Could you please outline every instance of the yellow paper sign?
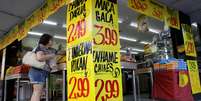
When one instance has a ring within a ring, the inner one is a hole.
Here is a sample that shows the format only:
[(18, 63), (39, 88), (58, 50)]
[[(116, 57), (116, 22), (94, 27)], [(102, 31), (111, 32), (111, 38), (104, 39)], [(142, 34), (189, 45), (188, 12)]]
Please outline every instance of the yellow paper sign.
[(151, 8), (149, 15), (150, 16), (159, 20), (163, 21), (165, 16), (165, 6), (159, 3), (154, 0), (149, 0), (150, 4), (149, 2), (150, 6), (150, 10)]
[(192, 32), (191, 26), (184, 24), (182, 24), (182, 28), (184, 41), (185, 48), (185, 52), (187, 56), (197, 57), (195, 46), (193, 37)]
[(179, 30), (180, 30), (180, 26), (179, 13), (177, 10), (171, 9), (167, 7), (166, 6), (166, 10), (165, 21), (167, 25), (173, 28), (175, 28)]
[(149, 3), (149, 0), (128, 0), (128, 6), (135, 11), (137, 11), (138, 12), (146, 15), (149, 16), (150, 14), (151, 7)]
[(30, 29), (28, 26), (27, 21), (25, 21), (19, 26), (18, 37), (18, 41), (19, 41), (26, 37), (28, 33), (28, 32)]
[(196, 60), (187, 60), (188, 69), (190, 78), (190, 81), (193, 95), (194, 94), (201, 93), (201, 89), (200, 82), (199, 74), (198, 65)]
[[(109, 0), (90, 0), (79, 2), (76, 0), (68, 5), (67, 13), (67, 58), (68, 92), (68, 100), (71, 101), (122, 101), (122, 88), (121, 86), (122, 82), (121, 77), (120, 54), (119, 30), (118, 25), (118, 14), (117, 1), (115, 0), (107, 1)], [(79, 13), (76, 12), (79, 10)], [(107, 4), (107, 6), (104, 5)]]
[(189, 79), (188, 81), (188, 77), (187, 73), (183, 72), (184, 71), (179, 71), (179, 87), (185, 87), (188, 83)]

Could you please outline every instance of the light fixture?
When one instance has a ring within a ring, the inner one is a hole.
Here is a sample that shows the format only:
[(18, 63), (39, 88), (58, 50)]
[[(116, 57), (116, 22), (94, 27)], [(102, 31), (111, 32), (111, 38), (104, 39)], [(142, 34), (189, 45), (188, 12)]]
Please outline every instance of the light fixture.
[[(120, 50), (121, 53), (126, 53), (128, 51), (124, 50)], [(138, 52), (135, 52), (131, 51), (131, 54), (138, 54)]]
[(121, 18), (119, 18), (118, 23), (123, 23), (123, 19)]
[(44, 33), (35, 32), (34, 32), (31, 31), (27, 33), (31, 35), (42, 36), (43, 34)]
[(62, 27), (65, 28), (66, 28), (66, 24), (63, 24)]
[(160, 33), (160, 31), (152, 28), (149, 28), (149, 31), (153, 33), (158, 34)]
[(197, 27), (198, 26), (196, 22), (194, 22), (193, 21), (192, 26)]
[(138, 40), (135, 39), (122, 36), (120, 36), (120, 39), (130, 41), (136, 42)]
[(45, 20), (44, 19), (43, 24), (52, 25), (56, 26), (57, 24), (58, 23), (51, 21)]
[(137, 29), (137, 23), (133, 22), (131, 22), (130, 25), (132, 27), (136, 27)]
[(140, 52), (144, 52), (144, 50), (143, 49), (131, 48), (131, 50)]
[(151, 42), (142, 41), (139, 43), (147, 45), (145, 44), (151, 44)]
[(54, 38), (59, 39), (66, 40), (66, 37), (64, 36), (59, 36), (55, 35)]

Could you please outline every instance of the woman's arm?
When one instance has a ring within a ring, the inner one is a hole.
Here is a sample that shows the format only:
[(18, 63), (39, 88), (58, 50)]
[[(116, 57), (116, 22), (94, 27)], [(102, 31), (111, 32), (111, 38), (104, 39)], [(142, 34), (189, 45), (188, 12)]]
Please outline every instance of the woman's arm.
[(41, 61), (45, 61), (55, 57), (55, 54), (47, 54), (45, 55), (43, 51), (38, 51), (37, 53), (36, 51), (36, 56), (37, 60)]

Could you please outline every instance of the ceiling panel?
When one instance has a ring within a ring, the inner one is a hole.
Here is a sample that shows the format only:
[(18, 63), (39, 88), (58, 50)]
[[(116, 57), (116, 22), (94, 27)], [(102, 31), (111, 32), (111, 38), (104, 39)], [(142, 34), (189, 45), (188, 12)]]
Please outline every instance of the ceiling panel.
[[(127, 47), (132, 47), (140, 49), (143, 49), (145, 45), (138, 42), (143, 41), (151, 42), (153, 37), (156, 34), (149, 32), (143, 33), (138, 31), (137, 28), (130, 26), (130, 23), (133, 22), (137, 22), (136, 19), (140, 14), (128, 8), (127, 0), (119, 0), (119, 16), (122, 20), (123, 18), (123, 23), (120, 23), (120, 35), (125, 37), (137, 39), (137, 42), (133, 42), (124, 40), (120, 40), (122, 49), (126, 48)], [(66, 30), (65, 28), (62, 28), (62, 26), (65, 22), (66, 18), (66, 7), (62, 7), (59, 11), (49, 17), (47, 20), (56, 22), (59, 24), (56, 26), (54, 26), (42, 24), (32, 29), (32, 31), (37, 32), (48, 33), (53, 35), (57, 34), (58, 35), (65, 36)], [(160, 21), (152, 18), (148, 18), (148, 22), (149, 28), (157, 29), (158, 30), (162, 30), (164, 25), (163, 22)]]
[(0, 3), (0, 12), (2, 11), (7, 12), (14, 15), (21, 17), (24, 17), (22, 18), (26, 17), (32, 13), (30, 12), (32, 12), (37, 8), (38, 8), (43, 4), (45, 0), (1, 0)]
[(6, 31), (7, 31), (12, 27), (15, 25), (16, 25), (16, 22), (17, 24), (20, 20), (21, 19), (8, 15), (5, 14), (0, 12), (0, 29)]

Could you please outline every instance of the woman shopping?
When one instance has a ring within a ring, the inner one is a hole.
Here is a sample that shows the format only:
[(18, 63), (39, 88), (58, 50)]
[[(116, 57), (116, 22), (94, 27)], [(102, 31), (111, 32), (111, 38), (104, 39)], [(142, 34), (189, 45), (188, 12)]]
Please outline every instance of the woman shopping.
[(53, 37), (51, 35), (45, 34), (41, 36), (39, 41), (38, 46), (32, 51), (34, 52), (36, 56), (36, 60), (41, 61), (39, 62), (44, 62), (45, 64), (43, 68), (42, 69), (34, 67), (35, 66), (32, 66), (29, 72), (29, 77), (30, 81), (33, 85), (33, 91), (31, 99), (31, 101), (40, 101), (40, 96), (41, 98), (43, 88), (47, 77), (48, 77), (48, 75), (51, 70), (50, 66), (51, 64), (51, 60), (54, 59), (54, 58), (56, 54), (56, 50), (52, 48), (53, 44)]

